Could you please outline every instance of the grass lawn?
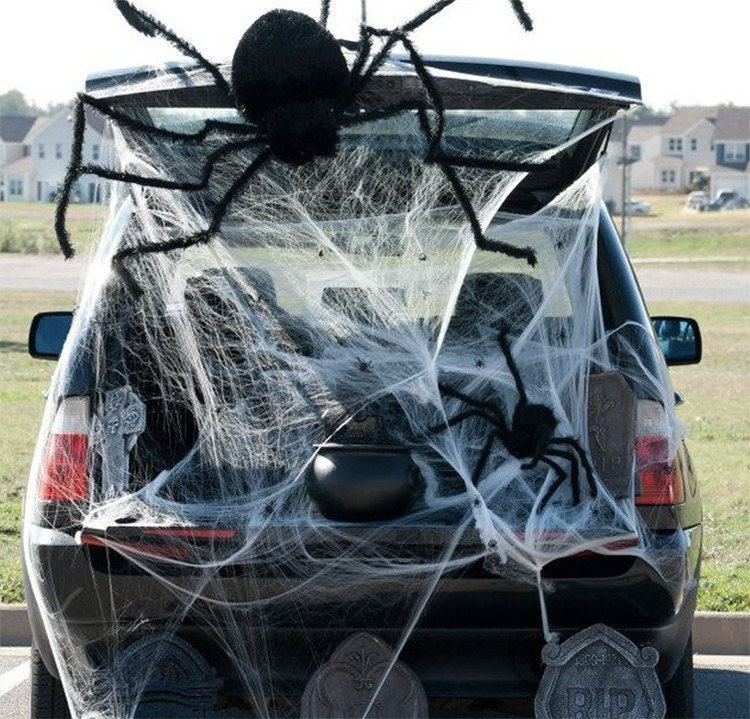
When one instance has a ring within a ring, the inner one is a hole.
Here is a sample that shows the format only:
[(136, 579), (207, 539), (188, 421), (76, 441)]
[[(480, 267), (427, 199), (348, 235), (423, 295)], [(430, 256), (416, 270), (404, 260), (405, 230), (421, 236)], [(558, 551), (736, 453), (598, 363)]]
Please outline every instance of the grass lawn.
[[(635, 216), (631, 218), (632, 241), (629, 250), (632, 256), (640, 259), (657, 258), (673, 258), (677, 260), (687, 257), (705, 260), (720, 260), (725, 269), (736, 267), (747, 270), (750, 259), (750, 209), (721, 212), (704, 212), (688, 211), (684, 209), (685, 195), (639, 195), (639, 199), (647, 201), (653, 207), (649, 216)], [(619, 216), (616, 221), (619, 230), (621, 225)]]
[(702, 577), (699, 601), (699, 609), (722, 611), (750, 611), (750, 493), (747, 488), (750, 477), (750, 304), (729, 304), (709, 303), (691, 304), (651, 303), (652, 314), (672, 314), (694, 316), (701, 325), (704, 350), (703, 359), (700, 365), (671, 368), (674, 386), (684, 397), (685, 401), (678, 411), (678, 416), (686, 425), (689, 446), (699, 477), (704, 508), (704, 544)]
[(22, 601), (20, 574), (20, 533), (22, 498), (44, 406), (44, 393), (48, 386), (55, 367), (55, 362), (34, 360), (27, 353), (27, 338), (31, 317), (38, 311), (72, 308), (76, 295), (72, 293), (30, 292), (0, 290), (0, 603)]
[[(59, 247), (54, 228), (55, 203), (3, 202), (0, 206), (0, 252), (18, 252), (28, 254), (59, 253)], [(71, 204), (67, 216), (67, 224), (74, 246), (77, 250), (84, 251), (89, 247), (97, 236), (107, 212), (107, 206), (95, 205)]]

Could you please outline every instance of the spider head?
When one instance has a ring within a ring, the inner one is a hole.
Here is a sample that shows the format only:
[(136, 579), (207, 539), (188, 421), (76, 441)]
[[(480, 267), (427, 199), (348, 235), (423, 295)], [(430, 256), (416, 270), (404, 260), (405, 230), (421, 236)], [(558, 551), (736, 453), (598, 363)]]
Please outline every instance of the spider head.
[(291, 164), (302, 165), (317, 157), (335, 154), (338, 137), (338, 125), (335, 112), (344, 99), (349, 87), (349, 73), (346, 60), (336, 39), (331, 33), (307, 15), (287, 10), (275, 10), (263, 15), (251, 25), (239, 42), (232, 63), (232, 90), (237, 107), (249, 121), (257, 124), (268, 140), (269, 146), (276, 157)]

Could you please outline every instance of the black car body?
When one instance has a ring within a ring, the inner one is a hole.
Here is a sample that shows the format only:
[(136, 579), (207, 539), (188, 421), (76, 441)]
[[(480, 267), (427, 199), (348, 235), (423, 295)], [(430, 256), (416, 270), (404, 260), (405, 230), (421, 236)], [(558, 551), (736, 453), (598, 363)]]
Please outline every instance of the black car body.
[[(690, 633), (701, 562), (701, 506), (695, 475), (674, 414), (674, 399), (662, 351), (671, 356), (666, 334), (659, 343), (616, 229), (599, 200), (599, 167), (615, 114), (639, 102), (639, 84), (631, 78), (565, 68), (434, 57), (426, 62), (446, 107), (445, 144), (473, 209), (489, 236), (536, 250), (536, 265), (476, 246), (467, 214), (443, 168), (425, 163), (425, 135), (412, 111), (343, 129), (337, 155), (298, 169), (273, 161), (252, 180), (215, 238), (179, 251), (143, 252), (143, 247), (200, 226), (237, 172), (260, 151), (254, 146), (221, 157), (218, 186), (194, 192), (121, 183), (55, 376), (26, 501), (25, 569), (35, 645), (35, 702), (60, 707), (60, 683), (76, 712), (125, 717), (144, 696), (199, 686), (210, 706), (234, 701), (266, 716), (283, 710), (346, 637), (366, 630), (389, 644), (420, 679), (429, 697), (533, 697), (540, 680), (542, 645), (600, 622), (659, 652), (658, 672), (671, 716), (683, 716), (692, 695)], [(234, 113), (201, 68), (182, 67), (94, 77), (87, 91), (129, 117), (181, 132)], [(200, 172), (210, 154), (233, 139), (218, 131), (204, 146), (131, 129), (115, 118), (113, 129), (120, 166), (146, 176)], [(396, 59), (372, 79), (367, 103), (397, 102), (424, 91), (410, 63)], [(39, 356), (57, 355), (44, 333), (69, 317), (45, 316), (32, 328), (32, 351)], [(700, 350), (696, 324), (683, 318), (678, 362), (698, 361)], [(522, 425), (519, 406), (539, 408), (546, 432)], [(155, 646), (174, 664), (195, 669), (171, 684)], [(136, 248), (122, 273), (108, 271), (121, 248)], [(501, 157), (517, 170), (488, 166)], [(514, 449), (533, 433), (532, 450)]]

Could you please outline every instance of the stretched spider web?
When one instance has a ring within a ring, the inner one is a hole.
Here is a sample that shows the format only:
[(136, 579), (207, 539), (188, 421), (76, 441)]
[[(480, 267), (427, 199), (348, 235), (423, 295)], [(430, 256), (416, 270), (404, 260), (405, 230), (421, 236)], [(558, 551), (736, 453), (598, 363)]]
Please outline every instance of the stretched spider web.
[[(132, 185), (115, 187), (108, 227), (96, 252), (66, 352), (82, 352), (95, 380), (90, 455), (98, 479), (91, 500), (79, 507), (81, 527), (73, 540), (91, 548), (91, 613), (107, 623), (106, 634), (94, 636), (55, 618), (65, 614), (65, 591), (45, 585), (43, 562), (32, 556), (32, 584), (45, 609), (58, 663), (75, 716), (130, 718), (157, 665), (124, 666), (130, 646), (148, 636), (191, 638), (196, 626), (207, 627), (218, 664), (236, 679), (222, 690), (241, 697), (257, 716), (282, 715), (294, 673), (311, 675), (330, 655), (342, 630), (381, 629), (396, 651), (408, 653), (445, 581), (467, 572), (537, 591), (539, 628), (548, 638), (556, 628), (546, 600), (555, 587), (544, 568), (583, 551), (641, 556), (675, 583), (683, 580), (665, 548), (651, 543), (633, 506), (634, 468), (623, 492), (613, 492), (597, 474), (592, 493), (581, 457), (554, 457), (567, 479), (542, 502), (558, 476), (551, 464), (512, 455), (506, 439), (521, 392), (498, 337), (506, 336), (527, 402), (549, 407), (557, 422), (552, 435), (574, 439), (589, 457), (589, 377), (617, 372), (640, 401), (669, 408), (661, 375), (643, 365), (639, 327), (609, 327), (600, 303), (596, 242), (601, 200), (601, 162), (529, 214), (518, 213), (511, 200), (528, 173), (456, 166), (456, 171), (487, 237), (535, 250), (536, 265), (478, 248), (466, 217), (442, 168), (424, 162), (427, 141), (413, 112), (343, 130), (338, 154), (297, 168), (270, 160), (235, 198), (219, 235), (183, 251), (134, 253), (126, 262), (140, 295), (104, 269), (123, 248), (141, 249), (204, 230), (213, 206), (264, 147), (234, 152), (217, 168), (206, 192), (177, 192)], [(444, 144), (456, 154), (477, 152), (492, 159), (538, 164), (558, 155), (577, 137), (558, 133), (561, 113), (551, 111), (532, 139), (525, 113), (447, 112)], [(146, 176), (196, 177), (211, 152), (232, 138), (215, 131), (203, 144), (180, 143), (113, 126), (115, 153), (124, 170)], [(204, 115), (157, 109), (151, 116), (180, 128), (193, 128)], [(69, 372), (56, 376), (46, 424), (70, 382)], [(111, 428), (118, 404), (131, 412), (132, 426)], [(396, 474), (402, 478), (393, 501), (377, 494)], [(358, 481), (375, 486), (370, 504), (360, 502)], [(574, 501), (571, 464), (578, 464), (579, 497)], [(660, 419), (672, 437), (673, 416)]]

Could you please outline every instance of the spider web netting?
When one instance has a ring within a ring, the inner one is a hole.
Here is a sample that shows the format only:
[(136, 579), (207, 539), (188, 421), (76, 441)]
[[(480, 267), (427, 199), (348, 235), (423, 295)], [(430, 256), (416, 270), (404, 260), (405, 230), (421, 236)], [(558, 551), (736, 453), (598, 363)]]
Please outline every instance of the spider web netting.
[[(72, 560), (71, 578), (87, 572), (85, 586), (51, 585), (44, 555), (30, 550), (32, 588), (42, 606), (65, 688), (76, 716), (130, 718), (154, 676), (157, 652), (137, 651), (150, 636), (158, 645), (176, 639), (196, 643), (225, 680), (219, 692), (243, 697), (251, 716), (278, 715), (343, 637), (363, 628), (382, 637), (407, 661), (422, 629), (443, 626), (477, 629), (477, 611), (468, 595), (445, 605), (451, 582), (481, 581), (525, 599), (517, 608), (521, 619), (549, 637), (556, 623), (547, 605), (556, 583), (545, 571), (563, 558), (585, 552), (642, 557), (676, 586), (684, 577), (669, 551), (644, 532), (634, 505), (636, 462), (615, 489), (602, 479), (592, 418), (612, 400), (590, 398), (591, 377), (618, 374), (634, 395), (633, 421), (660, 424), (650, 434), (676, 436), (660, 366), (643, 360), (650, 338), (640, 325), (612, 326), (603, 313), (597, 269), (601, 176), (599, 163), (530, 214), (516, 214), (509, 200), (528, 173), (454, 167), (487, 238), (534, 249), (537, 265), (478, 248), (466, 214), (440, 166), (424, 163), (426, 141), (413, 112), (345, 129), (336, 155), (297, 168), (271, 160), (254, 175), (232, 203), (219, 235), (185, 250), (136, 254), (123, 263), (142, 293), (134, 294), (117, 274), (101, 271), (122, 248), (144, 248), (206, 228), (216, 202), (265, 147), (262, 143), (225, 156), (205, 192), (184, 192), (121, 184), (115, 188), (109, 224), (97, 251), (49, 404), (47, 424), (53, 431), (57, 408), (81, 370), (90, 378), (88, 439), (91, 495), (71, 512), (70, 548), (87, 547), (86, 571)], [(530, 142), (524, 114), (448, 113), (445, 143), (452, 151), (520, 162), (544, 162), (575, 138), (551, 141), (560, 114), (552, 112)], [(113, 126), (120, 168), (142, 176), (198, 177), (211, 151), (234, 138), (215, 131), (204, 143), (183, 143)], [(537, 420), (547, 427), (530, 451), (522, 441)], [(83, 591), (86, 610), (74, 615), (68, 602)], [(497, 622), (511, 609), (498, 598)], [(483, 139), (509, 137), (499, 149)], [(676, 452), (671, 438), (662, 460)]]

